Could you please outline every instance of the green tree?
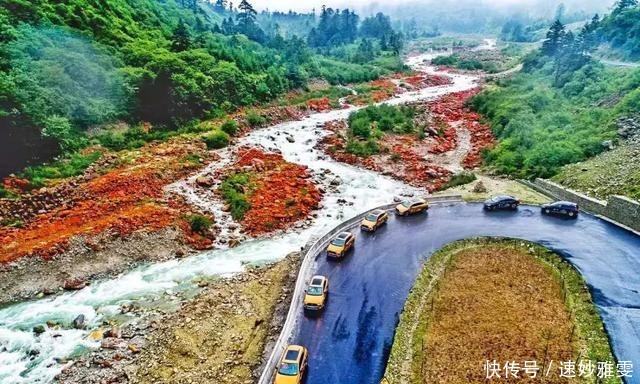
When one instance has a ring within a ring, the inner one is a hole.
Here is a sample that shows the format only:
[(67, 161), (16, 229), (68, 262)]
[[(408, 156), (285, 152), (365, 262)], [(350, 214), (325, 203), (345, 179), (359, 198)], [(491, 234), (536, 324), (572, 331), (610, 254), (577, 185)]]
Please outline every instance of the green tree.
[(227, 4), (226, 0), (216, 0), (214, 6), (214, 10), (219, 13), (224, 13), (227, 9)]
[(180, 19), (179, 23), (173, 31), (172, 40), (172, 50), (176, 52), (180, 52), (188, 50), (191, 46), (192, 42), (190, 33), (186, 25), (182, 19)]
[(559, 21), (561, 20), (556, 20), (552, 25), (547, 33), (546, 38), (542, 45), (542, 53), (547, 56), (552, 56), (556, 55), (561, 47), (563, 39), (565, 36), (565, 26)]
[(619, 0), (616, 4), (614, 10), (614, 14), (619, 13), (627, 9), (634, 7), (638, 5), (638, 0)]

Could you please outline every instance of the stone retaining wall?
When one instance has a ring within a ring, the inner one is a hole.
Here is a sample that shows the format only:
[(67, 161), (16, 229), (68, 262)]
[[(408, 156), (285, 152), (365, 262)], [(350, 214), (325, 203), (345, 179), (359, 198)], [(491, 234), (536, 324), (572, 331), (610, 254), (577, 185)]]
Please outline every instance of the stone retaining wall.
[(579, 204), (583, 210), (605, 217), (630, 228), (635, 231), (640, 231), (640, 202), (628, 198), (623, 196), (612, 196), (606, 201), (595, 199), (578, 192), (571, 190), (551, 181), (542, 179), (536, 179), (534, 183), (526, 182), (526, 184), (542, 193), (557, 199), (571, 201)]

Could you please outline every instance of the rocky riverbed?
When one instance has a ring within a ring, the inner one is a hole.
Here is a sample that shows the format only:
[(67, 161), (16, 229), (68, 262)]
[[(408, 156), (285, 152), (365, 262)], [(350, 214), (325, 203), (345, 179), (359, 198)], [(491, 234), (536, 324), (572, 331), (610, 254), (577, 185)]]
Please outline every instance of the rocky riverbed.
[(65, 369), (57, 378), (59, 383), (190, 383), (209, 382), (233, 384), (254, 382), (261, 372), (264, 352), (277, 336), (288, 310), (300, 260), (299, 253), (293, 253), (278, 263), (249, 270), (232, 278), (212, 281), (202, 280), (199, 284), (202, 290), (195, 297), (181, 305), (176, 311), (163, 312), (139, 307), (122, 306), (121, 311), (126, 312), (137, 311), (141, 315), (142, 321), (121, 328), (106, 323), (89, 335), (100, 341), (101, 347), (87, 356), (81, 358)]

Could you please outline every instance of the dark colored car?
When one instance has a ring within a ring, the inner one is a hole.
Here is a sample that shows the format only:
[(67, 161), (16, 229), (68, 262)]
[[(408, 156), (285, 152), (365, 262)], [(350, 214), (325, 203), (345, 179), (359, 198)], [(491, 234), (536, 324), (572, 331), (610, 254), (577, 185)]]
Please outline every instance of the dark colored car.
[(577, 203), (562, 201), (542, 205), (542, 213), (549, 215), (556, 215), (565, 216), (571, 218), (577, 218), (579, 211), (579, 207)]
[(507, 210), (505, 209), (513, 210), (517, 209), (521, 202), (516, 198), (512, 196), (502, 195), (504, 196), (496, 196), (489, 199), (484, 202), (484, 209), (492, 211), (495, 210)]

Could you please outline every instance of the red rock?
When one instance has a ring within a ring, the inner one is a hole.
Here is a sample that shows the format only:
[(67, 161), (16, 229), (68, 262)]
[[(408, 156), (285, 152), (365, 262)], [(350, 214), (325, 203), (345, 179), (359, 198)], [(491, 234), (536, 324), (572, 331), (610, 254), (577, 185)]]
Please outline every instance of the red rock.
[(66, 290), (78, 290), (82, 289), (87, 286), (87, 281), (83, 279), (69, 279), (71, 280), (66, 280), (63, 284), (63, 288)]

